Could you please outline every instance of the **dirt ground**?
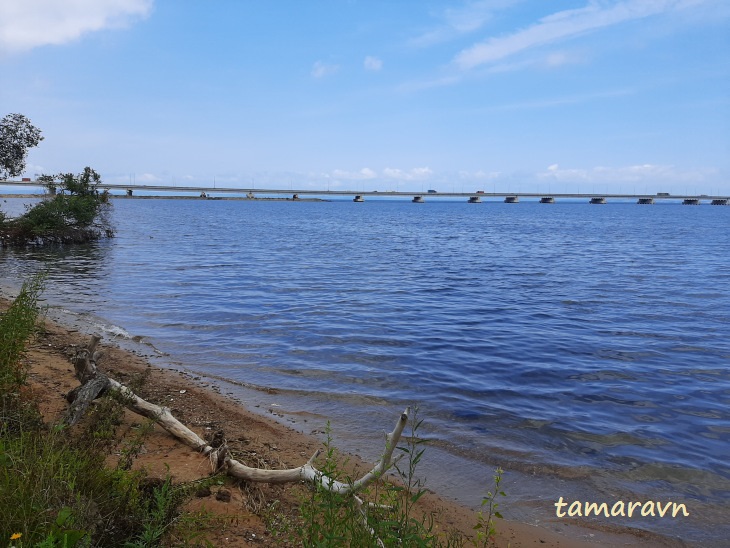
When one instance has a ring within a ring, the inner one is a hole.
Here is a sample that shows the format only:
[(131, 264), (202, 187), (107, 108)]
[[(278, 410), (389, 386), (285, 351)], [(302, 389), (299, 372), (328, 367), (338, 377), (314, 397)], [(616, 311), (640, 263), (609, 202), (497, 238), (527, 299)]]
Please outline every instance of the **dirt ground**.
[[(138, 394), (151, 402), (169, 407), (176, 417), (204, 438), (222, 430), (235, 458), (248, 465), (273, 468), (296, 467), (306, 462), (321, 444), (316, 438), (304, 435), (272, 419), (255, 414), (229, 398), (203, 385), (203, 380), (185, 373), (155, 368), (142, 358), (102, 340), (100, 347), (105, 353), (98, 366), (111, 377), (123, 383), (144, 372), (148, 378)], [(248, 484), (226, 480), (224, 484), (198, 494), (185, 508), (187, 518), (178, 537), (170, 541), (173, 545), (206, 540), (213, 546), (251, 547), (281, 545), (282, 541), (274, 537), (265, 524), (265, 508), (277, 500), (279, 510), (288, 515), (296, 515), (299, 493), (305, 492), (303, 487), (291, 485), (279, 486)], [(77, 348), (86, 344), (86, 336), (48, 322), (45, 331), (32, 342), (26, 358), (30, 366), (29, 382), (47, 420), (56, 420), (66, 409), (65, 394), (78, 385), (69, 359)], [(588, 529), (566, 522), (561, 523), (562, 533), (511, 521), (498, 520), (497, 546), (515, 548), (533, 546), (570, 548), (588, 546), (682, 546), (651, 535)], [(210, 476), (210, 468), (207, 459), (179, 443), (157, 425), (144, 443), (143, 453), (136, 464), (145, 467), (153, 477), (164, 478), (169, 472), (175, 482), (187, 482)], [(440, 530), (457, 529), (471, 535), (476, 519), (473, 511), (429, 493), (418, 502), (424, 512), (433, 513)], [(122, 432), (142, 423), (143, 419), (128, 411), (120, 428)], [(351, 461), (363, 471), (372, 467), (351, 456)], [(196, 515), (206, 519), (194, 520)]]

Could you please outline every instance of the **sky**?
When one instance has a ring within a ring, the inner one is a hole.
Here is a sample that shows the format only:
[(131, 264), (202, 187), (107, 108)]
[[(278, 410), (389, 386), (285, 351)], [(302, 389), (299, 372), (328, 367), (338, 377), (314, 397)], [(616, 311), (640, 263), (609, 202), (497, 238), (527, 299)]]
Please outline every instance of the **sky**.
[(43, 131), (44, 141), (29, 152), (26, 176), (95, 168), (107, 183), (206, 185), (252, 188), (469, 192), (539, 192), (730, 194), (730, 2), (726, 0), (218, 0), (1, 0), (0, 5), (0, 115), (22, 113)]

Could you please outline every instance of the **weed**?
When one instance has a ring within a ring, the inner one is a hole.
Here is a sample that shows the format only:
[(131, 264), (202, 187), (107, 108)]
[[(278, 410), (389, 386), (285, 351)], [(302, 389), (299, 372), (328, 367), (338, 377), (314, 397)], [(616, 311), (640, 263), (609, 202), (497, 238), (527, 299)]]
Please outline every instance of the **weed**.
[(476, 534), (472, 544), (477, 547), (486, 547), (493, 543), (496, 532), (496, 528), (494, 518), (502, 518), (502, 514), (498, 511), (499, 503), (496, 501), (498, 496), (507, 496), (500, 488), (500, 484), (502, 479), (503, 470), (499, 467), (495, 469), (493, 491), (488, 491), (487, 495), (482, 499), (481, 508), (477, 515), (477, 524), (474, 528)]
[[(31, 399), (25, 386), (27, 369), (22, 360), (28, 340), (33, 333), (38, 315), (37, 302), (43, 286), (41, 277), (24, 284), (18, 297), (0, 319), (0, 538), (9, 540), (18, 546), (66, 547), (77, 546), (157, 546), (174, 521), (178, 507), (187, 494), (186, 488), (173, 486), (169, 479), (148, 493), (142, 486), (143, 472), (107, 467), (105, 462), (123, 411), (122, 402), (110, 396), (103, 397), (78, 429), (43, 424), (36, 402)], [(125, 466), (137, 455), (133, 443), (126, 456)], [(141, 443), (142, 435), (134, 443)]]
[[(396, 481), (388, 481), (382, 477), (367, 490), (355, 496), (351, 494), (340, 494), (331, 489), (324, 477), (301, 499), (298, 518), (285, 516), (274, 502), (269, 509), (266, 521), (272, 534), (280, 540), (308, 547), (356, 546), (361, 547), (379, 546), (428, 547), (463, 547), (467, 541), (464, 535), (455, 531), (436, 531), (435, 516), (421, 511), (418, 502), (427, 491), (423, 480), (418, 477), (417, 470), (425, 451), (425, 440), (418, 436), (422, 423), (415, 410), (410, 420), (411, 431), (404, 446), (398, 448), (404, 457), (396, 466)], [(352, 486), (352, 481), (345, 471), (348, 467), (347, 459), (342, 459), (333, 444), (330, 426), (328, 423), (324, 448), (324, 461), (320, 466), (323, 476)]]
[(44, 278), (41, 274), (23, 284), (19, 294), (9, 308), (0, 318), (0, 393), (16, 392), (25, 383), (27, 372), (26, 368), (21, 364), (21, 359), (25, 351), (27, 341), (34, 332), (39, 312), (37, 304), (44, 287)]

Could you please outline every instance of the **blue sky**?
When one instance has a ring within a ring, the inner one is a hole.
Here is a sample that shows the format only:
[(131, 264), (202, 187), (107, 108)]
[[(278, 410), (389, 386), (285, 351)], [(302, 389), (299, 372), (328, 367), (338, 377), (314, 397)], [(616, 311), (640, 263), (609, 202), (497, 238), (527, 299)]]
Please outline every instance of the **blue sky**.
[(726, 0), (285, 0), (257, 1), (127, 0), (4, 0), (0, 5), (0, 115), (22, 112), (44, 131), (45, 140), (29, 154), (27, 176), (94, 167), (106, 182), (166, 183), (225, 186), (373, 190), (511, 191), (660, 192), (730, 194), (730, 3)]

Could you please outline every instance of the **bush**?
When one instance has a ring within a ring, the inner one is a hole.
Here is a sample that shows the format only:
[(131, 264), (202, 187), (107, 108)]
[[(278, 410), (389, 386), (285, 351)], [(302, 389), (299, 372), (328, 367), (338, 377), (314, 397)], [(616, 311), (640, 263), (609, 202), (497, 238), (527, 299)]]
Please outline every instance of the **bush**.
[(25, 214), (16, 219), (0, 221), (0, 245), (10, 246), (37, 245), (52, 243), (82, 243), (106, 237), (113, 237), (114, 232), (109, 219), (111, 207), (108, 191), (99, 192), (98, 185), (102, 182), (99, 174), (87, 166), (81, 174), (63, 173), (54, 176), (44, 175), (39, 177), (50, 191), (44, 200), (28, 209)]
[[(287, 521), (286, 517), (274, 512), (269, 518), (269, 524), (276, 538), (299, 546), (325, 548), (344, 546), (461, 548), (467, 545), (469, 539), (456, 530), (438, 530), (434, 516), (426, 513), (418, 506), (418, 501), (427, 492), (423, 480), (417, 478), (417, 468), (424, 453), (425, 440), (417, 435), (423, 421), (417, 419), (417, 409), (410, 420), (411, 431), (405, 445), (397, 448), (403, 453), (402, 465), (395, 465), (396, 480), (382, 478), (356, 497), (352, 493), (340, 494), (329, 489), (323, 480), (321, 484), (311, 487), (307, 496), (302, 497), (299, 507), (299, 516)], [(343, 459), (333, 444), (328, 423), (326, 434), (324, 461), (319, 469), (328, 477), (351, 485), (347, 459)]]
[(28, 340), (34, 333), (38, 316), (37, 302), (43, 288), (43, 279), (38, 277), (24, 285), (18, 297), (0, 318), (0, 547), (9, 540), (16, 546), (60, 547), (87, 546), (158, 546), (176, 517), (179, 506), (188, 495), (189, 486), (172, 486), (170, 480), (156, 483), (147, 481), (143, 472), (130, 470), (126, 459), (116, 467), (107, 465), (109, 448), (116, 443), (115, 430), (123, 411), (123, 404), (110, 396), (103, 398), (87, 418), (74, 429), (43, 423), (38, 407), (26, 385), (26, 369), (23, 358)]

